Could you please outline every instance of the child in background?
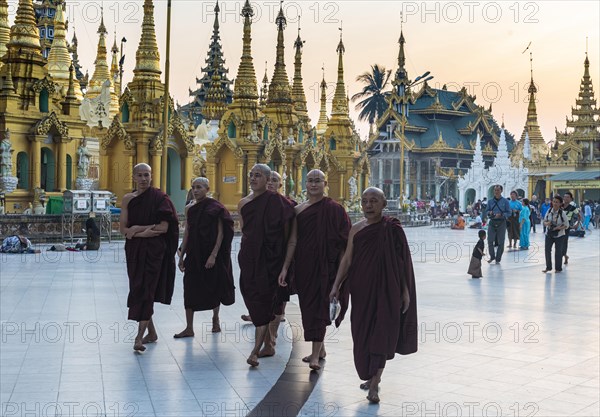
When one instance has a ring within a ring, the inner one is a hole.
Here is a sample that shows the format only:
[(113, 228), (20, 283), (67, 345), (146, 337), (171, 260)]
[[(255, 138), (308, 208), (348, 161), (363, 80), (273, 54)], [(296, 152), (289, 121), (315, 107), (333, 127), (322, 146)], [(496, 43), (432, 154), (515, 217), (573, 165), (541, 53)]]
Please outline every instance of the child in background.
[(469, 274), (474, 278), (482, 278), (481, 261), (484, 254), (486, 234), (486, 230), (481, 230), (478, 232), (479, 240), (475, 247), (473, 251), (468, 270), (468, 274)]

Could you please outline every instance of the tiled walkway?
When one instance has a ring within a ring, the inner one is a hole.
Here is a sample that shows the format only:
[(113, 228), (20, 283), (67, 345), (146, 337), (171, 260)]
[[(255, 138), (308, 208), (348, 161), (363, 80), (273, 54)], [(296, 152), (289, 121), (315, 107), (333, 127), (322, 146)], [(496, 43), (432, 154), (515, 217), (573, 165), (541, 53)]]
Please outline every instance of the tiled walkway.
[[(155, 318), (160, 340), (140, 356), (131, 351), (136, 325), (126, 320), (127, 280), (122, 243), (104, 244), (100, 253), (43, 252), (39, 255), (0, 255), (0, 318), (2, 326), (0, 352), (0, 396), (3, 416), (242, 416), (254, 409), (289, 366), (277, 387), (281, 393), (294, 389), (294, 383), (317, 383), (305, 405), (282, 394), (276, 400), (287, 415), (322, 416), (400, 415), (407, 416), (495, 415), (522, 416), (600, 415), (599, 396), (600, 230), (583, 239), (570, 238), (570, 263), (561, 274), (542, 274), (543, 264), (542, 234), (532, 235), (532, 251), (506, 253), (501, 265), (483, 265), (484, 279), (472, 281), (465, 273), (477, 232), (441, 230), (427, 227), (406, 230), (412, 249), (417, 283), (420, 329), (419, 353), (389, 361), (382, 379), (380, 405), (368, 405), (353, 365), (349, 320), (338, 330), (329, 329), (326, 341), (328, 356), (318, 379), (297, 359), (308, 350), (308, 344), (297, 340), (291, 359), (293, 329), (299, 321), (296, 305), (290, 305), (288, 320), (280, 329), (276, 357), (263, 359), (258, 369), (249, 369), (244, 360), (252, 345), (254, 328), (238, 319), (246, 311), (239, 293), (236, 304), (221, 309), (223, 334), (210, 334), (211, 312), (196, 313), (196, 338), (175, 340), (171, 336), (184, 328), (182, 274), (178, 274), (173, 306), (157, 305)], [(269, 406), (264, 404), (254, 414), (269, 415)]]

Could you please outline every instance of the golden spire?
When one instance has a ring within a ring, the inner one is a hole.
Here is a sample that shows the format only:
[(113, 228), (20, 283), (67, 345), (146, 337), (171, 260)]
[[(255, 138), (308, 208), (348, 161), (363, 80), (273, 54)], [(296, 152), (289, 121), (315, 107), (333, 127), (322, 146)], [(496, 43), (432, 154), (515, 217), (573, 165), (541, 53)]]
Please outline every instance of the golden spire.
[[(10, 27), (8, 19), (8, 5), (7, 0), (0, 0), (0, 58), (7, 53), (7, 45), (10, 40)], [(0, 69), (2, 65), (0, 61)]]
[(15, 89), (12, 78), (12, 71), (10, 62), (9, 61), (6, 65), (6, 77), (1, 91), (3, 96), (4, 95), (11, 95), (15, 93)]
[(292, 104), (292, 96), (288, 78), (285, 67), (284, 42), (284, 30), (287, 26), (287, 22), (282, 9), (282, 1), (280, 4), (280, 10), (276, 19), (276, 23), (278, 30), (276, 53), (276, 59), (274, 73), (269, 88), (267, 102), (267, 108), (272, 107), (277, 107), (283, 104)]
[(39, 31), (36, 25), (36, 20), (32, 0), (19, 0), (19, 3), (14, 23), (10, 30), (10, 40), (7, 45), (8, 51), (14, 51), (15, 55), (23, 54), (38, 58), (42, 60), (41, 48)]
[[(61, 87), (65, 96), (69, 87), (71, 59), (68, 49), (66, 38), (65, 22), (63, 10), (63, 0), (59, 0), (55, 3), (56, 7), (56, 12), (54, 20), (54, 37), (48, 57), (48, 63), (47, 65), (48, 73)], [(74, 88), (74, 93), (78, 100), (82, 100), (83, 96), (79, 84)]]
[(152, 0), (144, 0), (144, 14), (142, 26), (142, 32), (140, 42), (136, 54), (136, 65), (134, 71), (134, 80), (140, 79), (153, 80), (160, 80), (160, 57), (156, 39), (153, 10), (154, 12), (154, 6)]
[(111, 80), (111, 85), (112, 82), (107, 62), (107, 56), (106, 39), (107, 31), (103, 19), (103, 10), (101, 10), (101, 21), (97, 32), (99, 36), (94, 72), (90, 81), (89, 82), (89, 87), (87, 91), (86, 96), (91, 99), (100, 95), (103, 85), (106, 80)]
[(294, 78), (292, 90), (292, 97), (295, 109), (299, 117), (304, 120), (309, 121), (306, 99), (302, 81), (302, 49), (305, 42), (300, 38), (300, 25), (298, 28), (298, 35), (294, 44), (296, 51), (295, 55), (294, 74)]
[(241, 14), (244, 18), (243, 39), (243, 50), (241, 59), (234, 88), (234, 101), (241, 100), (256, 102), (258, 98), (257, 82), (256, 78), (251, 49), (251, 27), (252, 23), (251, 19), (254, 14), (253, 10), (248, 0), (246, 0)]
[(113, 45), (111, 49), (112, 57), (110, 72), (111, 78), (115, 86), (115, 91), (121, 91), (119, 83), (119, 49), (117, 45), (116, 38), (116, 29), (114, 35), (114, 41)]
[(530, 51), (531, 78), (530, 85), (528, 89), (529, 95), (529, 100), (526, 125), (525, 126), (521, 136), (521, 140), (524, 141), (526, 133), (528, 134), (532, 150), (535, 150), (536, 145), (543, 144), (545, 153), (546, 149), (546, 145), (541, 133), (537, 118), (536, 101), (536, 97), (537, 89), (534, 83), (532, 63), (533, 61), (532, 54)]
[(343, 55), (345, 52), (345, 48), (342, 39), (342, 28), (339, 28), (340, 32), (340, 41), (336, 50), (338, 54), (338, 77), (332, 105), (332, 120), (337, 120), (350, 121), (349, 116), (348, 104), (346, 94), (346, 90), (344, 81)]
[(326, 106), (327, 99), (326, 94), (327, 84), (324, 77), (324, 64), (322, 68), (323, 74), (322, 81), (320, 85), (321, 89), (320, 112), (320, 116), (316, 127), (317, 133), (321, 134), (325, 132), (327, 128), (328, 119), (327, 114), (327, 104)]
[(407, 84), (409, 83), (407, 69), (406, 71), (405, 65), (406, 61), (404, 48), (405, 40), (403, 35), (403, 31), (401, 30), (400, 37), (398, 42), (400, 46), (399, 50), (398, 59), (398, 69), (394, 80), (393, 82), (395, 86), (401, 83)]

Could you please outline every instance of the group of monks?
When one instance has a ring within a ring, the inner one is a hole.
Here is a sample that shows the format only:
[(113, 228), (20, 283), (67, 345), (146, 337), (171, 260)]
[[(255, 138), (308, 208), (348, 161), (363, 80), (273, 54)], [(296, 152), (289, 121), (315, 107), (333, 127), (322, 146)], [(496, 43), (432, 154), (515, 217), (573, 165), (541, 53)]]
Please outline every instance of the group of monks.
[[(259, 358), (275, 355), (275, 338), (290, 294), (298, 294), (305, 340), (312, 343), (312, 354), (302, 359), (313, 370), (320, 370), (326, 354), (324, 343), (327, 326), (331, 325), (330, 302), (341, 303), (341, 314), (334, 322), (339, 326), (351, 301), (351, 329), (354, 346), (354, 361), (359, 377), (365, 381), (360, 387), (368, 391), (367, 400), (379, 403), (379, 385), (386, 362), (397, 353), (406, 355), (417, 351), (417, 325), (415, 280), (408, 243), (399, 221), (382, 215), (387, 201), (381, 189), (370, 187), (363, 192), (361, 201), (364, 218), (352, 226), (344, 208), (325, 194), (327, 183), (325, 175), (321, 170), (311, 170), (306, 177), (306, 201), (299, 204), (280, 194), (281, 177), (264, 164), (256, 164), (249, 173), (250, 194), (240, 201), (238, 207), (242, 237), (238, 259), (240, 270), (239, 287), (249, 314), (244, 316), (255, 325), (255, 344), (247, 359), (249, 366), (259, 366)], [(125, 247), (130, 289), (128, 299), (129, 319), (140, 322), (133, 351), (143, 352), (147, 343), (156, 342), (158, 337), (152, 321), (153, 302), (169, 304), (173, 294), (178, 236), (178, 226), (176, 210), (166, 194), (151, 186), (151, 168), (146, 164), (137, 164), (132, 172), (137, 189), (123, 198), (120, 228), (126, 239)], [(187, 327), (174, 338), (194, 337), (193, 318), (195, 311), (213, 310), (213, 332), (220, 332), (219, 305), (232, 305), (236, 299), (231, 258), (231, 245), (233, 237), (233, 221), (225, 206), (208, 196), (210, 188), (207, 178), (196, 178), (192, 185), (193, 200), (186, 206), (186, 225), (182, 244), (179, 249), (179, 268), (184, 274), (184, 303)]]

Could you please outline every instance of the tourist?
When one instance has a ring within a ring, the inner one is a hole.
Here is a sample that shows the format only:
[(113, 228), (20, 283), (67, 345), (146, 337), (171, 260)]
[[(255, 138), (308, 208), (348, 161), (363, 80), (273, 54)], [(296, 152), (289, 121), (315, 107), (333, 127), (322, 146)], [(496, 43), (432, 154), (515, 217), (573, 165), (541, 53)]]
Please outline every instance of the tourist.
[(545, 240), (545, 250), (546, 268), (541, 272), (546, 273), (552, 271), (552, 246), (555, 245), (555, 272), (562, 272), (562, 260), (564, 252), (564, 245), (567, 239), (566, 232), (569, 226), (569, 221), (566, 213), (561, 207), (563, 203), (563, 198), (556, 194), (552, 201), (552, 209), (548, 211), (544, 219), (544, 224), (547, 229)]
[[(340, 293), (349, 292), (352, 304), (351, 315), (351, 331), (353, 342), (354, 364), (360, 379), (367, 381), (359, 386), (368, 391), (367, 399), (374, 404), (379, 402), (379, 386), (386, 361), (394, 358), (396, 352), (405, 355), (417, 352), (417, 306), (414, 271), (409, 246), (399, 220), (381, 215), (386, 205), (386, 199), (382, 190), (370, 186), (362, 194), (361, 204), (365, 218), (357, 223), (351, 228), (346, 249), (330, 294), (330, 300), (340, 300)], [(335, 324), (341, 323), (344, 315), (340, 315)], [(346, 286), (342, 285), (347, 278)]]
[[(541, 219), (544, 219), (548, 211), (551, 207), (551, 200), (550, 198), (546, 198), (544, 202), (540, 207), (540, 213)], [(545, 235), (546, 231), (545, 225), (541, 224), (543, 225), (543, 232)]]
[(100, 247), (101, 238), (101, 234), (99, 229), (94, 219), (91, 217), (86, 220), (86, 243), (79, 243), (75, 245), (75, 249), (82, 250), (97, 251)]
[(520, 212), (522, 208), (522, 204), (517, 199), (518, 196), (516, 191), (511, 191), (510, 196), (510, 202), (509, 202), (511, 214), (508, 219), (508, 228), (509, 248), (517, 248), (517, 242), (520, 237), (520, 227), (519, 220)]
[(26, 253), (30, 254), (34, 253), (38, 253), (42, 252), (38, 249), (33, 249), (31, 241), (23, 235), (13, 235), (5, 238), (2, 243), (0, 247), (0, 253), (17, 254), (22, 254)]
[(238, 205), (238, 211), (241, 215), (242, 239), (238, 259), (240, 267), (240, 289), (255, 328), (255, 345), (246, 362), (254, 367), (259, 365), (258, 354), (265, 338), (269, 323), (276, 318), (280, 320), (282, 304), (276, 301), (279, 277), (287, 275), (293, 252), (288, 245), (288, 238), (290, 234), (294, 210), (289, 201), (282, 196), (267, 190), (267, 183), (272, 171), (266, 164), (255, 164), (249, 174), (249, 185), (253, 193), (242, 199)]
[(480, 230), (478, 233), (479, 240), (474, 249), (472, 255), (467, 273), (472, 276), (472, 278), (482, 278), (481, 261), (484, 254), (486, 233), (485, 230)]
[(524, 197), (522, 204), (522, 208), (519, 215), (520, 233), (519, 242), (520, 240), (520, 249), (525, 250), (529, 249), (530, 242), (529, 241), (530, 233), (531, 229), (530, 224), (530, 215), (531, 217), (530, 203), (528, 199)]
[(600, 202), (598, 201), (595, 202), (594, 215), (594, 224), (595, 228), (600, 228)]
[(234, 232), (233, 227), (233, 221), (228, 211), (220, 202), (208, 197), (209, 188), (209, 182), (207, 178), (200, 177), (193, 180), (192, 187), (194, 200), (185, 208), (186, 216), (186, 224), (178, 266), (184, 274), (183, 280), (184, 290), (184, 303), (186, 318), (186, 327), (182, 332), (175, 334), (174, 338), (194, 337), (193, 320), (195, 311), (201, 311), (212, 310), (212, 332), (217, 333), (221, 331), (219, 316), (220, 305), (232, 305), (235, 300), (235, 291), (231, 259), (231, 244)]
[(533, 233), (536, 233), (536, 224), (540, 223), (539, 214), (539, 200), (538, 202), (537, 197), (534, 193), (530, 201), (529, 207), (531, 212), (530, 219), (530, 228), (533, 229)]
[[(152, 319), (154, 302), (170, 304), (174, 288), (175, 268), (175, 257), (179, 235), (178, 220), (176, 210), (168, 196), (161, 191), (151, 186), (151, 167), (144, 162), (135, 166), (133, 170), (133, 180), (137, 188), (123, 197), (120, 221), (120, 233), (126, 237), (125, 248), (129, 285), (129, 293), (127, 303), (129, 309), (128, 318), (139, 322), (137, 335), (134, 344), (134, 351), (139, 352), (146, 350), (145, 344), (155, 342), (158, 338)], [(149, 334), (143, 336), (147, 329)]]
[(592, 214), (591, 201), (587, 201), (584, 207), (584, 214), (583, 229), (587, 231), (589, 231), (589, 226), (592, 216)]
[[(312, 354), (302, 359), (314, 370), (320, 370), (319, 360), (326, 356), (324, 342), (326, 327), (331, 324), (329, 313), (329, 294), (336, 276), (337, 270), (346, 246), (351, 223), (345, 209), (338, 203), (324, 195), (327, 182), (322, 171), (315, 169), (308, 173), (306, 179), (306, 193), (309, 200), (295, 207), (297, 239), (296, 243), (294, 276), (302, 317), (305, 342), (312, 342)], [(279, 283), (283, 286), (288, 285), (284, 282)]]
[(581, 219), (581, 214), (579, 209), (574, 201), (573, 194), (570, 192), (566, 192), (563, 197), (563, 210), (566, 214), (569, 221), (568, 223), (568, 227), (565, 232), (566, 236), (562, 245), (563, 251), (564, 260), (564, 264), (567, 265), (569, 260), (568, 251), (568, 246), (569, 240), (570, 230), (577, 230), (577, 224)]
[[(494, 188), (494, 197), (487, 203), (487, 216), (489, 220), (488, 225), (488, 245), (490, 256), (488, 263), (496, 262), (496, 264), (500, 264), (504, 249), (504, 245), (506, 234), (507, 220), (511, 213), (509, 201), (501, 195), (503, 190), (502, 185), (496, 185)], [(494, 244), (497, 239), (497, 251), (495, 251)]]

